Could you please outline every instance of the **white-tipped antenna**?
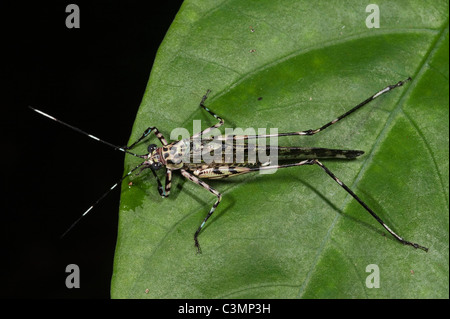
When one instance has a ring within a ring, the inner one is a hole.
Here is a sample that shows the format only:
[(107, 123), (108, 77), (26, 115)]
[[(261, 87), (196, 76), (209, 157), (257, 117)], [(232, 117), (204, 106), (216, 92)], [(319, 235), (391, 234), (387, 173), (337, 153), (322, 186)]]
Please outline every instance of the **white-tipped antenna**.
[(63, 238), (80, 220), (85, 216), (104, 198), (118, 185), (127, 177), (133, 173), (133, 172), (139, 168), (144, 165), (145, 161), (131, 170), (119, 180), (108, 190), (93, 204), (74, 222), (72, 224), (61, 236), (60, 238)]
[(144, 155), (139, 155), (129, 151), (126, 148), (118, 146), (101, 139), (82, 130), (78, 128), (64, 122), (42, 111), (29, 106), (29, 108), (38, 113), (46, 117), (71, 129), (91, 138), (97, 141), (107, 145), (115, 149), (131, 155), (136, 156), (134, 157), (144, 158)]
[[(131, 152), (126, 149), (126, 147), (120, 147), (101, 139), (82, 130), (78, 128), (64, 122), (44, 112), (29, 106), (29, 108), (38, 113), (46, 117), (71, 129), (89, 137), (97, 141), (107, 145), (115, 149), (134, 156), (141, 158), (145, 158), (145, 155), (139, 155)], [(137, 169), (144, 165), (145, 162), (143, 162), (131, 170), (119, 180), (107, 191), (92, 205), (62, 234), (61, 238), (65, 236), (81, 219), (85, 216), (104, 198), (118, 185), (127, 177), (133, 173)]]

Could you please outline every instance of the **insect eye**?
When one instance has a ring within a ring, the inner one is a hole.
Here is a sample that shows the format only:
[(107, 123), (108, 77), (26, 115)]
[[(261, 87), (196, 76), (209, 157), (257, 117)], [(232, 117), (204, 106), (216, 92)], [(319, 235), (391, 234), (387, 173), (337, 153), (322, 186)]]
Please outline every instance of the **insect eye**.
[(154, 162), (151, 167), (152, 167), (153, 170), (157, 170), (161, 168), (162, 164), (159, 162)]
[(154, 144), (150, 144), (148, 147), (148, 152), (151, 153), (158, 147)]

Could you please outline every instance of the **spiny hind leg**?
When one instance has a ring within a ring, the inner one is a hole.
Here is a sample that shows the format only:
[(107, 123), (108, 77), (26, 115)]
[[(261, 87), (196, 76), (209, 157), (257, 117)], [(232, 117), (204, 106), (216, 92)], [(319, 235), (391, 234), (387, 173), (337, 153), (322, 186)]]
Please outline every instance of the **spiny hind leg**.
[(345, 190), (368, 212), (397, 240), (403, 244), (411, 246), (417, 249), (423, 250), (427, 252), (429, 249), (416, 243), (411, 242), (404, 239), (398, 235), (388, 227), (378, 215), (363, 201), (346, 185), (335, 176), (326, 166), (322, 164), (319, 160), (315, 159), (316, 160), (311, 160), (311, 164), (315, 164), (322, 168), (329, 176)]
[(261, 135), (251, 135), (235, 136), (234, 138), (235, 140), (246, 139), (251, 139), (273, 137), (292, 136), (299, 135), (304, 136), (308, 136), (316, 134), (322, 131), (332, 125), (345, 118), (356, 111), (369, 103), (380, 96), (396, 88), (403, 86), (407, 82), (411, 80), (410, 77), (405, 80), (397, 82), (396, 84), (390, 85), (379, 91), (368, 98), (348, 111), (329, 122), (316, 129), (311, 129), (303, 131), (284, 133)]
[(345, 184), (339, 179), (322, 163), (316, 159), (309, 159), (296, 163), (283, 165), (263, 166), (265, 167), (250, 168), (251, 171), (257, 171), (274, 169), (291, 167), (295, 166), (310, 165), (317, 165), (323, 169), (326, 173), (348, 193), (368, 212), (384, 227), (394, 238), (403, 244), (411, 246), (417, 249), (423, 250), (427, 252), (428, 248), (420, 245), (416, 243), (408, 241), (404, 239), (389, 228), (377, 214)]

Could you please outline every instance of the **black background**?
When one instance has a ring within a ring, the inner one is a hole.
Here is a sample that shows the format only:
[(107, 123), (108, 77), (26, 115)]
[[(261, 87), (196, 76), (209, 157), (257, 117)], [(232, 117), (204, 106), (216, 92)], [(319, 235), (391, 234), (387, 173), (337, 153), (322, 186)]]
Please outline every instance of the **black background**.
[[(1, 239), (2, 247), (0, 268), (1, 298), (109, 298), (116, 236), (120, 193), (116, 190), (104, 200), (63, 239), (58, 238), (84, 211), (119, 179), (123, 172), (123, 154), (69, 129), (30, 110), (30, 105), (114, 144), (125, 145), (129, 138), (138, 107), (143, 96), (157, 50), (181, 5), (181, 1), (169, 1), (75, 2), (80, 8), (80, 29), (68, 29), (65, 24), (67, 5), (74, 2), (59, 1), (2, 3), (0, 7), (2, 36), (2, 51), (8, 55), (3, 60), (2, 74), (4, 94), (1, 119), (2, 135), (2, 180)], [(80, 289), (69, 289), (65, 287), (66, 266), (73, 263), (80, 267)]]
[[(1, 66), (2, 83), (1, 124), (2, 191), (0, 233), (0, 297), (37, 299), (109, 298), (118, 220), (119, 191), (113, 192), (103, 201), (63, 239), (59, 238), (71, 223), (122, 176), (124, 155), (56, 123), (30, 110), (30, 105), (115, 144), (123, 145), (127, 143), (138, 107), (141, 101), (158, 47), (181, 5), (181, 1), (170, 0), (162, 2), (145, 1), (107, 1), (75, 2), (80, 8), (81, 29), (66, 29), (66, 6), (72, 2), (60, 1), (0, 2)], [(271, 314), (285, 312), (305, 314), (304, 304), (271, 300)], [(66, 289), (66, 266), (73, 263), (80, 267), (80, 289)], [(184, 302), (159, 301), (144, 309), (150, 314), (159, 309), (172, 316)], [(362, 311), (347, 302), (337, 301), (327, 308), (335, 312), (339, 306), (348, 313), (360, 314), (373, 304), (359, 303)], [(26, 311), (33, 315), (50, 303), (33, 303), (31, 307), (9, 303), (17, 314)], [(430, 309), (429, 305), (415, 301), (396, 308), (406, 317), (407, 310)], [(217, 307), (228, 301), (188, 301), (195, 305), (213, 304)], [(64, 313), (78, 311), (73, 303), (65, 303)], [(313, 310), (325, 314), (324, 308), (313, 302)], [(53, 307), (44, 311), (61, 314)], [(134, 312), (136, 303), (130, 307)]]

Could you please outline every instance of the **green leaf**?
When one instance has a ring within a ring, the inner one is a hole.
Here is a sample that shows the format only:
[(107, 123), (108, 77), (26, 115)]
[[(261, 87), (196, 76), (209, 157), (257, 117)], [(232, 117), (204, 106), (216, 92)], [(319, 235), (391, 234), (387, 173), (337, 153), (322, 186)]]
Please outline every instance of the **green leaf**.
[[(365, 155), (350, 161), (324, 161), (325, 165), (361, 197), (395, 231), (406, 239), (430, 247), (428, 253), (402, 245), (391, 236), (354, 200), (317, 166), (282, 169), (272, 175), (250, 174), (223, 180), (205, 181), (223, 194), (223, 200), (198, 236), (204, 253), (197, 255), (192, 236), (215, 201), (215, 196), (174, 172), (171, 197), (163, 199), (158, 194), (155, 177), (147, 170), (123, 183), (118, 237), (111, 292), (113, 298), (449, 298), (449, 204), (449, 76), (448, 1), (377, 1), (380, 11), (380, 28), (366, 28), (367, 3), (360, 1), (192, 1), (183, 4), (159, 49), (144, 97), (136, 118), (129, 143), (135, 141), (148, 126), (156, 126), (168, 140), (174, 128), (193, 129), (193, 120), (201, 120), (204, 129), (217, 121), (198, 106), (207, 89), (213, 90), (205, 104), (225, 119), (225, 127), (256, 128), (278, 128), (279, 133), (318, 128), (386, 86), (412, 76), (412, 82), (377, 99), (348, 118), (311, 137), (279, 138), (279, 145), (365, 150)], [(368, 288), (366, 267), (373, 264), (379, 267), (380, 288)], [(145, 153), (147, 144), (160, 142), (153, 136), (136, 148), (136, 153)], [(138, 164), (140, 159), (128, 157), (125, 163), (125, 173)]]

